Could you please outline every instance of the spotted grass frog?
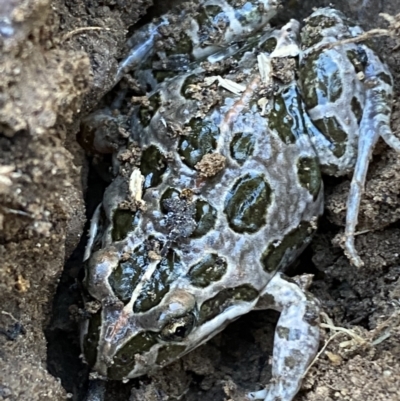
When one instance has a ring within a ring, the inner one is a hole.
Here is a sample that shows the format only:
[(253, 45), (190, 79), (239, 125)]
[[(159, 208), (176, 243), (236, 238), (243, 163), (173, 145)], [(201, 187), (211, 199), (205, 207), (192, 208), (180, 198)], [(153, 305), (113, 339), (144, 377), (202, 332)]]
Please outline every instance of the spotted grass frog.
[[(222, 330), (231, 322), (252, 309), (277, 309), (280, 313), (274, 340), (271, 384), (263, 391), (248, 394), (250, 398), (291, 400), (300, 388), (302, 376), (317, 351), (319, 340), (319, 304), (309, 293), (284, 275), (284, 269), (296, 259), (312, 238), (323, 210), (323, 192), (320, 167), (332, 174), (341, 174), (356, 166), (355, 182), (350, 193), (347, 235), (352, 238), (363, 182), (370, 152), (379, 135), (396, 148), (397, 144), (389, 129), (391, 74), (370, 48), (360, 44), (347, 44), (324, 50), (319, 46), (359, 34), (360, 30), (335, 9), (320, 9), (311, 15), (302, 31), (303, 49), (297, 43), (299, 23), (293, 20), (280, 30), (258, 34), (255, 42), (247, 39), (229, 57), (230, 63), (216, 66), (208, 61), (156, 83), (151, 93), (133, 110), (130, 122), (132, 129), (128, 145), (115, 150), (120, 170), (108, 188), (93, 220), (87, 252), (85, 286), (97, 305), (82, 329), (82, 346), (86, 360), (100, 377), (123, 380), (151, 373), (186, 354)], [(293, 72), (297, 55), (300, 60), (297, 80)], [(292, 68), (279, 68), (282, 62)]]

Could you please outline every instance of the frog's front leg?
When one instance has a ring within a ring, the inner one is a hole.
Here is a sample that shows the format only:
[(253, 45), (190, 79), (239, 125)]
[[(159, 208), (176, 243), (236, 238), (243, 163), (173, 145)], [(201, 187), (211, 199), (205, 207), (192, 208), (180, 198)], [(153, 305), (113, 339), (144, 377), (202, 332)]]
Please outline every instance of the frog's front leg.
[(248, 394), (248, 399), (264, 399), (264, 401), (271, 401), (278, 400), (291, 401), (300, 388), (302, 379), (307, 368), (316, 354), (319, 343), (319, 313), (320, 309), (318, 301), (310, 294), (304, 291), (290, 279), (279, 273), (269, 282), (263, 293), (260, 308), (266, 308), (278, 310), (281, 314), (276, 327), (274, 341), (271, 384), (264, 390)]

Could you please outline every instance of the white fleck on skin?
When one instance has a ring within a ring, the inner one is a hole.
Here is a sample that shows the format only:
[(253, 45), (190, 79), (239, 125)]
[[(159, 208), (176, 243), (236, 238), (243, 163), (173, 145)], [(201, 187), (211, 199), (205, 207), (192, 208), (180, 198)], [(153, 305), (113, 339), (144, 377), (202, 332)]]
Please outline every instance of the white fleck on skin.
[(131, 196), (135, 201), (139, 202), (143, 202), (142, 197), (142, 189), (144, 181), (144, 177), (143, 176), (138, 168), (134, 168), (132, 172), (130, 177), (129, 186), (129, 191)]

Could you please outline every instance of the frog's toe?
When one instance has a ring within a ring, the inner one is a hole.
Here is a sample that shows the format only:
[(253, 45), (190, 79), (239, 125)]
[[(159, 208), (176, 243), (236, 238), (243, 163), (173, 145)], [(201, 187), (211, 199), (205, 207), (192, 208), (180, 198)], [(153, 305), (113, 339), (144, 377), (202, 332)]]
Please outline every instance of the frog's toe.
[(253, 392), (251, 392), (247, 394), (247, 398), (250, 400), (256, 400), (260, 399), (264, 400), (267, 395), (267, 389), (264, 389), (259, 391)]
[(276, 401), (277, 400), (287, 401), (291, 401), (294, 395), (298, 389), (295, 390), (294, 394), (292, 386), (283, 379), (276, 381), (265, 389), (259, 391), (253, 392), (247, 394), (247, 399), (250, 400)]
[(358, 254), (358, 253), (355, 247), (354, 240), (354, 235), (350, 235), (346, 237), (344, 245), (344, 250), (345, 254), (353, 265), (359, 268), (364, 266), (364, 263)]

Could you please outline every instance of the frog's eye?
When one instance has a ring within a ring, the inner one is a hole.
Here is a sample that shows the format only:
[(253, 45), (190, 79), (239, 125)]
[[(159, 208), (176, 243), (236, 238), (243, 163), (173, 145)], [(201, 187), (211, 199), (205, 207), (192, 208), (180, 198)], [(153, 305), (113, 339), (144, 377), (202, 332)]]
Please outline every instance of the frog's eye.
[(160, 333), (160, 338), (165, 341), (181, 341), (187, 337), (193, 329), (195, 321), (195, 316), (191, 313), (181, 317), (174, 318), (164, 326)]

